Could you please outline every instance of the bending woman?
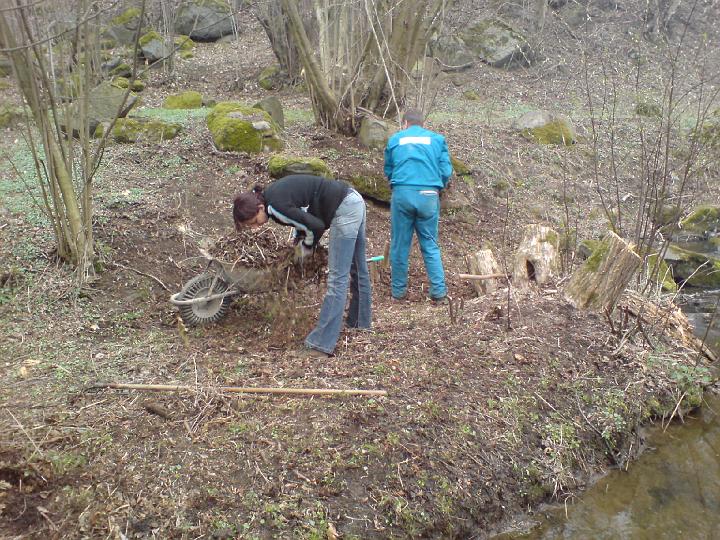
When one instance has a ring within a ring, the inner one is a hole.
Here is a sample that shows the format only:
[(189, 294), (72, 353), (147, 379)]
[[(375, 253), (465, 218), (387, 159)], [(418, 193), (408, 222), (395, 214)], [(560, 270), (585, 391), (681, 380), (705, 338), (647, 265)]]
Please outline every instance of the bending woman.
[(366, 205), (360, 194), (343, 182), (310, 175), (289, 175), (263, 188), (257, 186), (251, 191), (238, 195), (234, 200), (233, 215), (236, 228), (261, 226), (271, 219), (280, 224), (294, 227), (303, 254), (311, 254), (324, 232), (329, 229), (329, 244), (327, 290), (316, 326), (306, 338), (307, 357), (326, 357), (333, 354), (341, 329), (349, 282), (351, 293), (351, 298), (345, 325), (351, 328), (371, 329), (371, 289), (366, 257)]

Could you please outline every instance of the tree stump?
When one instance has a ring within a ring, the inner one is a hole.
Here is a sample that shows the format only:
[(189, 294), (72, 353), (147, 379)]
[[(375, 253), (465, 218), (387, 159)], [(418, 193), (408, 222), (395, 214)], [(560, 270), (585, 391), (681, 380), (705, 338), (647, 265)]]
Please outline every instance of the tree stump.
[(565, 293), (569, 301), (579, 309), (599, 309), (612, 310), (641, 262), (641, 258), (634, 250), (634, 246), (625, 241), (613, 232), (608, 233), (584, 264), (574, 272), (567, 286)]
[(558, 274), (560, 268), (558, 255), (559, 247), (559, 236), (554, 230), (548, 227), (536, 224), (530, 224), (525, 227), (524, 235), (515, 255), (513, 270), (513, 282), (516, 287), (522, 288), (527, 286), (532, 282), (539, 284), (547, 283), (552, 278)]
[[(500, 273), (499, 265), (493, 255), (492, 251), (488, 249), (483, 249), (473, 254), (467, 255), (466, 258), (469, 273), (477, 275), (497, 274)], [(478, 296), (495, 292), (498, 287), (497, 279), (488, 279), (486, 280), (473, 280), (472, 284)]]

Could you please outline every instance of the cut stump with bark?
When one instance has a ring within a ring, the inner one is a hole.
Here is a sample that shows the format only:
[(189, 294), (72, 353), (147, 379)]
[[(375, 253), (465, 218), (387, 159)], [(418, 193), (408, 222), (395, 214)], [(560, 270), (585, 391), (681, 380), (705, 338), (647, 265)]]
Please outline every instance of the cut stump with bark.
[(608, 233), (584, 264), (574, 272), (567, 286), (565, 293), (569, 301), (576, 307), (582, 309), (608, 310), (612, 311), (621, 295), (641, 262), (641, 258), (635, 251), (633, 245), (628, 243), (613, 232)]
[[(466, 256), (469, 274), (478, 275), (492, 275), (500, 273), (500, 268), (491, 250), (487, 249), (483, 249)], [(492, 278), (484, 280), (473, 280), (472, 284), (478, 296), (495, 292), (498, 287), (497, 279)]]
[(515, 255), (513, 270), (513, 282), (517, 288), (527, 287), (530, 283), (545, 284), (559, 273), (559, 236), (552, 228), (537, 224), (530, 224), (525, 227), (523, 237)]

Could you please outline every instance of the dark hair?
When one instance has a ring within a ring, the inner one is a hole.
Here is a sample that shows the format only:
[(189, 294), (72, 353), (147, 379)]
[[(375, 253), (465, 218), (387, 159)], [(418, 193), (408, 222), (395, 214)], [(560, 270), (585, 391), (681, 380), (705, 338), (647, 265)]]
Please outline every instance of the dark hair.
[(424, 119), (422, 112), (416, 109), (409, 109), (404, 112), (403, 117), (403, 121), (410, 125), (416, 125), (421, 126), (423, 125)]
[(240, 227), (242, 223), (253, 218), (258, 212), (258, 206), (265, 203), (262, 186), (256, 184), (251, 191), (240, 194), (235, 197), (233, 204), (233, 217), (236, 228)]

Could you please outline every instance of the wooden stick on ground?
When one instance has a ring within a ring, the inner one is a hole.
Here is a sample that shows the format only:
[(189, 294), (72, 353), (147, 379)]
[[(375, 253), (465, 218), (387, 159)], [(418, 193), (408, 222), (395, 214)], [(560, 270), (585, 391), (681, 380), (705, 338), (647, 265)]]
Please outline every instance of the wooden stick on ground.
[(503, 273), (497, 273), (481, 275), (471, 274), (464, 274), (462, 273), (457, 275), (461, 279), (477, 281), (492, 279), (502, 278), (506, 278), (506, 275)]
[[(223, 386), (214, 388), (219, 392), (236, 393), (290, 394), (303, 395), (354, 395), (383, 396), (387, 395), (387, 391), (381, 390), (349, 389), (350, 390), (338, 389), (283, 388), (257, 387), (244, 387)], [(186, 385), (146, 384), (116, 383), (97, 383), (90, 388), (101, 388), (124, 389), (167, 392), (184, 391), (196, 391), (198, 387)]]

